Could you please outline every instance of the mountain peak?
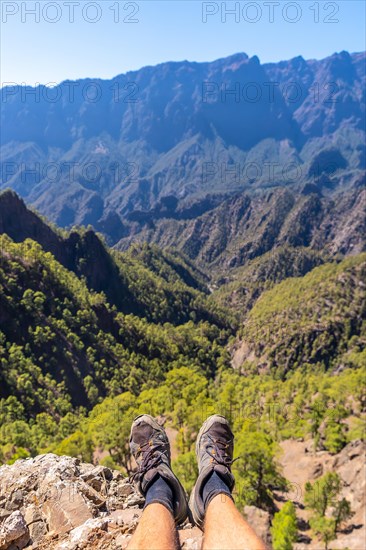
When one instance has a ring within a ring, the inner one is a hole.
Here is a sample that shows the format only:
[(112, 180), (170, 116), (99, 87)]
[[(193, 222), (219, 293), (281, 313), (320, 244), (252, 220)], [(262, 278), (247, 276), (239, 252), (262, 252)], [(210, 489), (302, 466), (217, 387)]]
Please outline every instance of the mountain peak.
[(0, 204), (6, 204), (22, 206), (25, 208), (25, 204), (23, 200), (20, 197), (14, 190), (10, 188), (7, 188), (2, 191), (0, 191)]
[(16, 192), (10, 189), (7, 189), (0, 193), (0, 233), (6, 233), (16, 242), (20, 242), (27, 238), (31, 238), (35, 240), (40, 240), (44, 243), (48, 243), (51, 248), (55, 247), (58, 240), (58, 235), (52, 231), (49, 225), (44, 222), (39, 215), (28, 209), (23, 201)]

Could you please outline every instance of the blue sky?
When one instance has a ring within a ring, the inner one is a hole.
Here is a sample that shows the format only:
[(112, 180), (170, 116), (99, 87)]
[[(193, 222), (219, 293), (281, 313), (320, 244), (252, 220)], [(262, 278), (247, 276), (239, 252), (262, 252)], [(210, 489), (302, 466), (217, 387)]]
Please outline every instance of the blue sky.
[[(126, 71), (171, 60), (207, 61), (239, 52), (258, 56), (262, 62), (277, 61), (301, 55), (305, 58), (322, 58), (340, 50), (359, 51), (365, 50), (365, 3), (361, 0), (329, 1), (299, 0), (295, 2), (283, 1), (203, 2), (199, 0), (167, 1), (146, 0), (142, 1), (99, 0), (95, 2), (84, 0), (72, 0), (13, 1), (1, 0), (1, 84), (9, 82), (35, 84), (57, 83), (63, 80), (89, 77), (109, 78)], [(236, 10), (232, 15), (224, 11)]]

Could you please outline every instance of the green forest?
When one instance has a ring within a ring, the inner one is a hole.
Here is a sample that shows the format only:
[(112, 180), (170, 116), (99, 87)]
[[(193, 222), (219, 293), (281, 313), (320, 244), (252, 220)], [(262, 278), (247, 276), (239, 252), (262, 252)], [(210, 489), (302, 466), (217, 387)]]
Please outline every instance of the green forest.
[[(275, 513), (275, 491), (286, 491), (288, 484), (279, 467), (280, 442), (288, 439), (313, 440), (315, 449), (337, 454), (351, 441), (364, 438), (366, 411), (366, 313), (365, 308), (366, 254), (329, 258), (304, 248), (284, 248), (271, 255), (266, 255), (231, 273), (227, 284), (214, 284), (209, 291), (210, 278), (179, 253), (147, 245), (135, 245), (126, 252), (111, 251), (95, 233), (98, 246), (113, 267), (113, 285), (96, 290), (87, 265), (98, 271), (98, 257), (89, 257), (86, 251), (89, 229), (73, 229), (79, 258), (72, 268), (42, 240), (11, 238), (5, 231), (0, 237), (0, 461), (11, 465), (17, 459), (48, 452), (77, 456), (88, 462), (95, 460), (129, 474), (132, 468), (128, 442), (131, 421), (137, 414), (148, 413), (161, 418), (176, 434), (176, 457), (172, 466), (189, 492), (197, 475), (194, 448), (195, 436), (206, 417), (214, 412), (224, 414), (231, 422), (236, 439), (234, 471), (236, 478), (236, 505), (253, 505)], [(275, 549), (291, 548), (294, 528), (292, 502), (276, 514), (272, 526)], [(339, 523), (348, 516), (344, 503), (339, 515), (328, 521), (324, 511), (313, 510), (313, 529), (323, 540), (334, 535)], [(60, 247), (70, 236), (58, 234)], [(287, 540), (281, 536), (282, 524), (286, 524)]]

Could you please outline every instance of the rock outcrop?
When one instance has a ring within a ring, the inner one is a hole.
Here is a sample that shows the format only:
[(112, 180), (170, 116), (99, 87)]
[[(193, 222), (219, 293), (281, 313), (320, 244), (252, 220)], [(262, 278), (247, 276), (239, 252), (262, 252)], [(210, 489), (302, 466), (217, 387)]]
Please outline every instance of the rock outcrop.
[(0, 548), (3, 550), (14, 548), (21, 549), (27, 545), (30, 539), (30, 533), (25, 519), (20, 511), (14, 511), (7, 517), (5, 519), (2, 525), (0, 535)]
[[(143, 499), (121, 473), (105, 467), (83, 463), (76, 458), (46, 454), (31, 459), (19, 460), (11, 466), (5, 465), (0, 468), (0, 550), (15, 550), (27, 547), (33, 550), (40, 550), (125, 549), (137, 525), (142, 512)], [(181, 548), (195, 550), (201, 546), (202, 532), (186, 523), (180, 530)]]
[[(103, 466), (83, 463), (77, 458), (44, 454), (31, 459), (19, 460), (13, 464), (0, 467), (0, 550), (105, 550), (122, 550), (126, 548), (141, 517), (144, 500), (121, 473)], [(336, 471), (342, 479), (342, 496), (348, 499), (354, 514), (347, 527), (338, 534), (337, 540), (332, 541), (332, 548), (339, 549), (361, 550), (366, 535), (364, 515), (366, 502), (366, 479), (364, 473), (365, 444), (360, 441), (352, 441), (336, 456), (324, 451), (314, 453), (307, 450), (309, 442), (290, 440), (281, 443), (284, 452), (281, 461), (285, 477), (291, 482), (290, 493), (277, 493), (276, 503), (280, 509), (286, 499), (294, 501), (299, 522), (299, 538), (294, 548), (298, 550), (319, 550), (321, 543), (312, 537), (303, 500), (304, 485), (307, 480), (313, 481), (328, 471)], [(257, 533), (270, 545), (270, 514), (253, 506), (246, 506), (242, 512)], [(202, 532), (187, 522), (179, 527), (179, 537), (182, 550), (201, 550)]]

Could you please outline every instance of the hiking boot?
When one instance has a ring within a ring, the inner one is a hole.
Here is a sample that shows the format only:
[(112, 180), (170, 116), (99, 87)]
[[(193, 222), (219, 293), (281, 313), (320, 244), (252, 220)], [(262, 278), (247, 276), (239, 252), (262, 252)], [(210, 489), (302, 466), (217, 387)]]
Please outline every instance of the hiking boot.
[(189, 505), (194, 521), (199, 527), (203, 526), (206, 509), (203, 497), (203, 488), (206, 482), (213, 472), (216, 472), (228, 488), (228, 492), (230, 495), (235, 483), (234, 477), (231, 472), (231, 466), (233, 462), (233, 446), (234, 437), (226, 418), (220, 415), (212, 415), (205, 421), (200, 430), (196, 442), (196, 453), (199, 470), (199, 475), (191, 494)]
[(131, 426), (130, 441), (130, 446), (131, 452), (135, 459), (138, 469), (132, 476), (132, 480), (137, 490), (144, 496), (146, 496), (147, 490), (160, 475), (170, 487), (173, 493), (173, 500), (174, 516), (176, 523), (180, 524), (186, 519), (188, 511), (187, 499), (184, 489), (174, 474), (171, 469), (171, 464), (170, 445), (164, 428), (156, 422), (152, 416), (148, 415), (141, 415), (136, 417)]

